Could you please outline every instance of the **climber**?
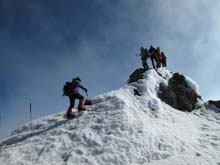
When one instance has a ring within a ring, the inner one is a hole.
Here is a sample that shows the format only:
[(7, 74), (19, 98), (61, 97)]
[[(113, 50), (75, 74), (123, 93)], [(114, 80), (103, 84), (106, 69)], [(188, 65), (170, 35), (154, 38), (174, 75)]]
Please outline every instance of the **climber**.
[(156, 64), (156, 68), (160, 68), (161, 66), (161, 56), (160, 47), (157, 47), (155, 55)]
[(84, 98), (79, 92), (78, 88), (84, 89), (83, 90), (87, 93), (87, 89), (80, 84), (81, 80), (79, 77), (77, 77), (72, 79), (72, 82), (67, 82), (63, 89), (64, 91), (64, 95), (68, 96), (69, 98), (70, 104), (67, 110), (66, 115), (67, 113), (67, 118), (72, 118), (76, 116), (73, 113), (72, 115), (72, 110), (74, 107), (75, 103), (75, 99), (79, 99), (78, 110), (79, 111), (83, 111), (86, 109), (82, 106), (84, 106)]
[(142, 62), (143, 67), (146, 72), (149, 68), (147, 62), (148, 56), (149, 58), (149, 53), (147, 49), (146, 49), (142, 46), (141, 45), (140, 51), (141, 53), (140, 54)]
[(161, 58), (160, 59), (162, 66), (163, 67), (167, 67), (166, 57), (163, 51), (161, 53)]
[(149, 49), (150, 58), (152, 63), (153, 68), (155, 69), (155, 63), (153, 62), (157, 62), (156, 53), (156, 49), (151, 45)]

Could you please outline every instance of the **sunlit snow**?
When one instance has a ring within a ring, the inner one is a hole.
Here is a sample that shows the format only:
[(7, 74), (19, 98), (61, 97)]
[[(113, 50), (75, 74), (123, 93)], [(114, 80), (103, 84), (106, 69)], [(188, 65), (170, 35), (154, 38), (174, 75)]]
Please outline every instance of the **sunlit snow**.
[[(211, 107), (207, 108), (203, 107), (190, 113), (182, 112), (171, 107), (160, 100), (157, 96), (160, 83), (167, 84), (168, 80), (172, 77), (172, 73), (165, 69), (159, 69), (160, 76), (154, 69), (146, 72), (143, 79), (129, 85), (125, 85), (119, 89), (93, 98), (93, 104), (90, 110), (79, 114), (75, 119), (67, 120), (64, 116), (65, 112), (61, 112), (56, 114), (38, 119), (16, 130), (5, 139), (0, 142), (0, 165), (71, 165), (75, 164), (86, 165), (127, 165), (132, 164), (167, 165), (220, 165), (220, 114), (214, 112)], [(187, 78), (188, 84), (198, 92), (198, 85), (189, 78)], [(134, 96), (134, 88), (140, 92), (141, 96)]]

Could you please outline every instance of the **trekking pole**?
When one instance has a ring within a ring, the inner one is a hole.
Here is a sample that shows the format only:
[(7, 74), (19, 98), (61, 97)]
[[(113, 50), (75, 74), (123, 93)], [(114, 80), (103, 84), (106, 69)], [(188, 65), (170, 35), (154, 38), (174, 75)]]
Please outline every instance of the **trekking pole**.
[(32, 105), (30, 101), (29, 105), (30, 111), (30, 123), (32, 120)]
[(88, 92), (86, 92), (87, 98), (89, 98)]
[(32, 106), (31, 102), (29, 102), (30, 114), (30, 129), (32, 133), (32, 122), (31, 124), (32, 120)]

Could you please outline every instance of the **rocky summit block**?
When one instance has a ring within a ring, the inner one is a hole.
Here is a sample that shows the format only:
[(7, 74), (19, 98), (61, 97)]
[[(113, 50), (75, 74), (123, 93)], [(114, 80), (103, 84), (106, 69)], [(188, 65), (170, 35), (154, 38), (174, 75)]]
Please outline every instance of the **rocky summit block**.
[(208, 103), (214, 105), (218, 108), (220, 109), (220, 100), (215, 101), (217, 100), (209, 100)]
[(139, 68), (135, 70), (129, 77), (128, 83), (132, 83), (138, 81), (139, 79), (143, 79), (143, 74), (145, 71), (143, 68)]
[(168, 86), (164, 85), (165, 84), (160, 84), (160, 87), (159, 98), (166, 103), (174, 108), (175, 108), (182, 111), (186, 111), (190, 112), (196, 109), (197, 105), (198, 99), (201, 99), (201, 96), (198, 95), (195, 90), (190, 87), (187, 83), (184, 76), (178, 73), (174, 73), (172, 78), (170, 78), (168, 82)]

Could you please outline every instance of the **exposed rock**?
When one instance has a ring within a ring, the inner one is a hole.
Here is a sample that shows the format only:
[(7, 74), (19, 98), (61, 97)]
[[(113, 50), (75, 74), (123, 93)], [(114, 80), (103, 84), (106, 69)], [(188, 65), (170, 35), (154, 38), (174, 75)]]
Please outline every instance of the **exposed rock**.
[(140, 69), (136, 69), (129, 77), (128, 83), (130, 83), (138, 81), (139, 79), (143, 79), (143, 73), (146, 71), (142, 68), (138, 68)]
[(197, 105), (198, 99), (202, 99), (201, 98), (194, 90), (195, 89), (190, 88), (185, 80), (185, 77), (182, 75), (178, 73), (174, 73), (173, 77), (169, 80), (168, 85), (168, 86), (163, 85), (165, 84), (160, 84), (160, 89), (159, 98), (174, 108), (178, 109), (182, 111), (188, 111), (190, 112), (195, 109)]
[(215, 105), (216, 107), (220, 109), (220, 100), (216, 101), (212, 100), (209, 100), (208, 103), (211, 104)]
[(134, 95), (137, 96), (141, 96), (140, 92), (136, 89), (132, 90), (134, 91)]

